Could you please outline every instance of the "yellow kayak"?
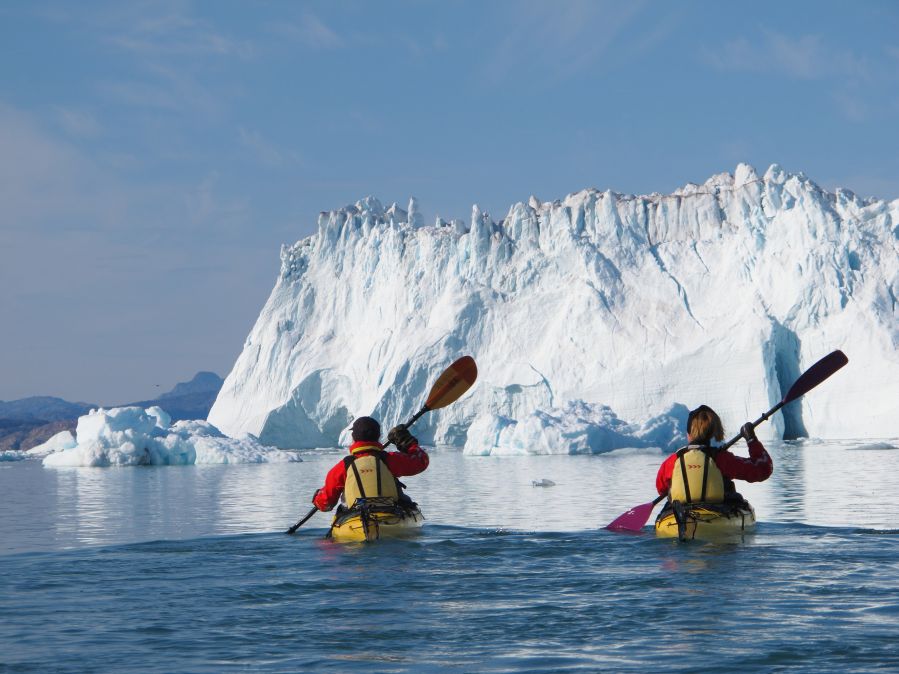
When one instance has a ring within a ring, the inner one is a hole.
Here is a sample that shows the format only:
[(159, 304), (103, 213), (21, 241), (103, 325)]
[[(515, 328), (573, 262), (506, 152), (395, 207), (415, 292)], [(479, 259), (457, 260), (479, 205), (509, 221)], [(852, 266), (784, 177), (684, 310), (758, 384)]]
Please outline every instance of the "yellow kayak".
[(754, 510), (750, 504), (745, 501), (741, 503), (700, 503), (684, 504), (676, 501), (673, 508), (670, 503), (660, 512), (655, 523), (656, 536), (663, 537), (680, 538), (680, 540), (707, 539), (750, 532), (754, 529), (756, 521)]
[(359, 499), (352, 509), (343, 508), (335, 514), (328, 537), (340, 542), (356, 542), (373, 541), (383, 538), (399, 538), (417, 534), (421, 529), (424, 518), (417, 505), (406, 506), (390, 503), (358, 503), (364, 499)]

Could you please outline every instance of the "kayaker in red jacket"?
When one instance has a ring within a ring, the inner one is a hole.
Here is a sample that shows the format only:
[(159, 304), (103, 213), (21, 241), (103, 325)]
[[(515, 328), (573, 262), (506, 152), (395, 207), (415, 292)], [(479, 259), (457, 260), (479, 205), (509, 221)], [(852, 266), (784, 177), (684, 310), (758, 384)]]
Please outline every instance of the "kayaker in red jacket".
[[(422, 472), (428, 467), (429, 457), (405, 425), (396, 426), (389, 431), (387, 439), (397, 447), (398, 452), (387, 452), (379, 441), (381, 433), (380, 424), (372, 417), (360, 417), (354, 421), (351, 432), (353, 441), (349, 448), (350, 456), (344, 458), (327, 473), (324, 486), (315, 492), (312, 502), (321, 511), (332, 510), (344, 492), (348, 479), (354, 483), (353, 494), (360, 492), (367, 498), (388, 498), (401, 503), (412, 500), (403, 494), (395, 478), (414, 475)], [(381, 470), (381, 465), (385, 466), (389, 474), (378, 473), (376, 480), (367, 473)], [(374, 457), (368, 460), (360, 461), (364, 466), (361, 474), (355, 463), (365, 457)], [(353, 503), (346, 503), (347, 507), (352, 507)]]
[[(726, 498), (742, 498), (736, 492), (733, 480), (738, 479), (750, 482), (758, 482), (766, 480), (773, 473), (773, 463), (770, 456), (762, 444), (756, 437), (751, 422), (747, 422), (741, 429), (741, 434), (748, 444), (749, 458), (736, 456), (727, 450), (714, 451), (711, 447), (711, 454), (717, 467), (724, 477), (724, 489)], [(706, 405), (702, 405), (689, 413), (687, 424), (687, 438), (690, 447), (709, 448), (713, 439), (721, 443), (724, 439), (724, 430), (719, 415)], [(657, 473), (656, 485), (659, 495), (667, 493), (671, 487), (673, 471), (678, 462), (678, 451), (665, 458)]]

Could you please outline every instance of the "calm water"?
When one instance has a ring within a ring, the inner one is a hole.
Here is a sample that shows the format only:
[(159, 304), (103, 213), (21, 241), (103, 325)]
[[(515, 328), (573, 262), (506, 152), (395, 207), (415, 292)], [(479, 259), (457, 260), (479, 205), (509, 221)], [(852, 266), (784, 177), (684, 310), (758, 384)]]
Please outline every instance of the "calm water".
[[(626, 451), (595, 457), (466, 458), (455, 452), (435, 452), (429, 471), (406, 481), (429, 520), (416, 539), (347, 547), (321, 539), (329, 516), (319, 513), (292, 538), (282, 532), (309, 509), (308, 499), (339, 454), (313, 456), (303, 464), (50, 470), (32, 461), (0, 464), (0, 671), (139, 671), (162, 672), (282, 671), (468, 672), (643, 671), (899, 671), (899, 502), (894, 495), (899, 453), (888, 444), (837, 442), (774, 447), (775, 475), (766, 483), (743, 487), (761, 522), (755, 534), (727, 542), (682, 544), (645, 535), (612, 534), (599, 528), (631, 506), (651, 500), (660, 453)], [(557, 486), (535, 489), (532, 480), (551, 479)]]

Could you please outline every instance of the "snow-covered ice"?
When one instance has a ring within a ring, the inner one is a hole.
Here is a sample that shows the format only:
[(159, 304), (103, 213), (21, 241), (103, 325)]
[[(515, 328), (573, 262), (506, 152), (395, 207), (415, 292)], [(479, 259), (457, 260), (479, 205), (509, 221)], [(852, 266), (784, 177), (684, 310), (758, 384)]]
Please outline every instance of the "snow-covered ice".
[(239, 439), (226, 437), (213, 425), (205, 421), (179, 421), (172, 424), (170, 416), (160, 408), (121, 407), (109, 409), (97, 409), (79, 418), (75, 435), (65, 431), (54, 436), (44, 444), (29, 450), (28, 455), (43, 457), (44, 466), (110, 466), (251, 463), (301, 461), (296, 453), (265, 446), (249, 435)]
[[(720, 413), (730, 434), (774, 405), (803, 370), (834, 349), (843, 349), (850, 365), (758, 429), (760, 437), (899, 438), (895, 401), (899, 397), (899, 203), (863, 198), (841, 188), (828, 192), (804, 176), (771, 166), (763, 176), (743, 163), (737, 169), (664, 195), (633, 196), (589, 189), (549, 203), (533, 198), (514, 205), (499, 223), (475, 206), (469, 222), (438, 220), (427, 227), (418, 203), (385, 209), (374, 197), (319, 216), (318, 233), (282, 249), (279, 277), (209, 415), (209, 421), (233, 437), (250, 432), (264, 443), (285, 447), (334, 446), (356, 415), (375, 415), (385, 427), (404, 420), (420, 407), (438, 373), (460, 355), (471, 354), (479, 364), (479, 382), (461, 401), (421, 418), (414, 431), (424, 442), (466, 447), (466, 453), (595, 452), (623, 446), (671, 446), (682, 432), (665, 421), (667, 411), (709, 404)], [(647, 428), (661, 423), (654, 436)]]
[(52, 453), (75, 447), (76, 443), (74, 436), (70, 431), (63, 431), (56, 434), (42, 444), (27, 450), (12, 450), (0, 451), (0, 461), (15, 461), (38, 458), (42, 458)]
[(65, 430), (54, 435), (45, 442), (26, 451), (27, 455), (32, 458), (44, 458), (50, 454), (76, 448), (78, 443), (77, 442), (75, 436), (72, 432)]

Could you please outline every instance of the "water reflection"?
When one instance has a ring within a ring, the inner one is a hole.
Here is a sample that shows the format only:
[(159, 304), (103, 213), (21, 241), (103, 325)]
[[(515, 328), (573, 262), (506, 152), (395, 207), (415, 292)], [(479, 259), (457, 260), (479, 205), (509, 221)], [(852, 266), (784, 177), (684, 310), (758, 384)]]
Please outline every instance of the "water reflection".
[[(130, 513), (122, 511), (127, 507), (128, 501), (121, 498), (122, 487), (131, 481), (130, 476), (122, 474), (119, 481), (107, 481), (106, 471), (94, 468), (66, 469), (57, 472), (58, 484), (55, 526), (56, 539), (61, 542), (71, 540), (73, 545), (83, 545), (100, 544), (108, 542), (103, 533), (121, 529), (120, 524), (129, 524), (132, 520)], [(119, 521), (114, 524), (110, 519), (117, 515)], [(63, 543), (62, 547), (71, 547)]]
[(806, 495), (805, 472), (805, 455), (801, 448), (801, 444), (794, 441), (788, 441), (782, 445), (769, 447), (775, 466), (775, 471), (769, 479), (771, 492), (776, 495), (780, 516), (791, 519), (801, 521), (805, 513)]
[[(343, 452), (313, 453), (303, 463), (289, 464), (47, 469), (34, 460), (5, 465), (0, 472), (0, 493), (5, 494), (0, 526), (0, 550), (4, 553), (163, 539), (186, 539), (229, 533), (283, 531), (308, 511), (311, 495)], [(631, 507), (655, 498), (654, 478), (664, 455), (660, 450), (624, 450), (597, 456), (466, 457), (455, 451), (436, 450), (428, 472), (406, 479), (409, 494), (419, 502), (429, 524), (460, 526), (490, 531), (580, 531), (600, 528)], [(820, 526), (847, 526), (878, 530), (895, 530), (899, 507), (892, 491), (899, 460), (896, 441), (868, 442), (805, 440), (769, 446), (776, 467), (771, 480), (757, 484), (739, 483), (740, 490), (755, 507), (762, 532), (768, 522), (789, 522)], [(331, 515), (319, 513), (299, 530), (304, 538), (321, 536)], [(550, 480), (554, 486), (533, 487), (534, 481)]]
[[(0, 492), (5, 493), (3, 514), (0, 518), (0, 552), (65, 548), (162, 539), (185, 539), (219, 534), (285, 529), (298, 514), (307, 510), (308, 497), (315, 489), (319, 471), (303, 472), (303, 464), (292, 464), (293, 470), (284, 471), (285, 464), (226, 466), (195, 466), (45, 469), (36, 461), (24, 461), (0, 475)], [(326, 525), (326, 518), (322, 516), (319, 527)]]

